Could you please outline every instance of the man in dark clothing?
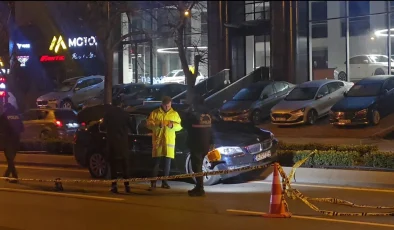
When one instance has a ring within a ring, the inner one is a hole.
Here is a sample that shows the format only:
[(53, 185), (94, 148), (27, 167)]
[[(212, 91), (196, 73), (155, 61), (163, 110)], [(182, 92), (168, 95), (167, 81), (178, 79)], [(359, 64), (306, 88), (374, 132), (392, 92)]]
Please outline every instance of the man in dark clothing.
[[(0, 117), (0, 132), (3, 136), (4, 146), (4, 152), (8, 165), (7, 169), (4, 174), (4, 177), (9, 177), (10, 173), (13, 178), (18, 178), (17, 172), (15, 166), (14, 161), (16, 154), (19, 149), (20, 141), (20, 135), (24, 130), (24, 126), (22, 121), (17, 111), (14, 106), (7, 102), (4, 106), (4, 113)], [(17, 180), (10, 180), (10, 182), (15, 182), (16, 184)]]
[[(202, 172), (202, 168), (203, 160), (206, 155), (209, 151), (214, 142), (213, 139), (213, 135), (211, 125), (211, 121), (212, 119), (209, 113), (209, 109), (204, 106), (204, 98), (198, 95), (194, 99), (192, 105), (187, 112), (184, 120), (182, 126), (187, 129), (188, 134), (188, 138), (187, 142), (190, 150), (192, 169), (194, 173), (198, 173)], [(188, 191), (189, 196), (204, 196), (205, 194), (203, 182), (203, 177), (196, 177), (196, 185), (194, 189)]]
[[(109, 109), (105, 115), (102, 123), (103, 127), (107, 130), (107, 152), (110, 165), (110, 172), (112, 181), (118, 179), (118, 172), (121, 171), (123, 179), (129, 179), (129, 160), (128, 153), (129, 149), (128, 142), (128, 132), (133, 130), (133, 126), (130, 118), (128, 113), (119, 107), (119, 103), (115, 102)], [(110, 191), (114, 193), (118, 193), (117, 182), (112, 182), (111, 190)], [(124, 183), (126, 193), (130, 192), (129, 181)]]

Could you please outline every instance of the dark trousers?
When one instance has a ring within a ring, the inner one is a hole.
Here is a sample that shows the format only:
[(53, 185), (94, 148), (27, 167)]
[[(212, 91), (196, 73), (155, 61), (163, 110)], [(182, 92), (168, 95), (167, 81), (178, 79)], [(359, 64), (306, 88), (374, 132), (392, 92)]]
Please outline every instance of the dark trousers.
[[(152, 177), (157, 177), (159, 173), (160, 168), (160, 164), (161, 165), (163, 161), (164, 163), (164, 176), (169, 176), (171, 165), (171, 158), (165, 157), (155, 157), (155, 164), (152, 173)], [(168, 180), (163, 180), (163, 183), (166, 183), (167, 181)], [(151, 181), (154, 183), (157, 181)]]
[[(191, 163), (192, 169), (194, 173), (201, 173), (202, 171), (203, 160), (206, 155), (209, 152), (207, 151), (194, 151), (192, 149), (190, 154), (191, 159)], [(201, 188), (203, 188), (204, 187), (203, 182), (203, 177), (196, 177), (196, 187)]]
[[(108, 149), (110, 168), (111, 180), (114, 180), (119, 178), (120, 177), (123, 179), (129, 179), (129, 160), (127, 156), (127, 148), (121, 148), (121, 143), (115, 143), (113, 144), (109, 143), (108, 145)], [(113, 184), (117, 184), (114, 181)], [(128, 182), (124, 183), (128, 185)]]
[(4, 152), (7, 162), (8, 166), (4, 174), (4, 177), (9, 177), (10, 173), (11, 174), (13, 178), (18, 178), (17, 172), (15, 166), (14, 160), (16, 156), (17, 150), (18, 152), (19, 143), (18, 145), (15, 145), (5, 146)]

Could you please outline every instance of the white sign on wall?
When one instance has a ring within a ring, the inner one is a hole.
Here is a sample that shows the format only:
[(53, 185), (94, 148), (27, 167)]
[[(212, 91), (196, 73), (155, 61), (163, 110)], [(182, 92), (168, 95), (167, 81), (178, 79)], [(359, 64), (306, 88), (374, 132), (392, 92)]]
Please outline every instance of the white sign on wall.
[(20, 48), (26, 49), (30, 49), (30, 44), (25, 44), (17, 43), (17, 45), (18, 49), (22, 49)]
[(89, 36), (91, 37), (83, 37), (69, 38), (68, 41), (68, 45), (70, 48), (73, 47), (78, 47), (91, 46), (95, 46), (97, 45), (96, 38), (93, 36)]

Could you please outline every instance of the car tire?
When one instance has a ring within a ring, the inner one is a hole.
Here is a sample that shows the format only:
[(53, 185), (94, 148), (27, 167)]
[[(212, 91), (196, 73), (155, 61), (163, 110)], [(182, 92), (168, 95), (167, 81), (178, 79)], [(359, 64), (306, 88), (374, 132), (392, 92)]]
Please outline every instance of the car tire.
[(318, 117), (316, 110), (312, 109), (310, 110), (309, 111), (307, 115), (306, 121), (308, 125), (313, 125), (315, 124)]
[(66, 99), (62, 102), (61, 101), (60, 107), (66, 109), (73, 109), (74, 107), (73, 103), (70, 101), (72, 100)]
[[(221, 178), (221, 176), (219, 175), (214, 175), (212, 176), (205, 176), (204, 179), (204, 185), (207, 186), (211, 186), (216, 184), (220, 182)], [(209, 172), (218, 171), (217, 165), (212, 169), (209, 168), (210, 164), (208, 159), (206, 155), (203, 160), (203, 164), (202, 168), (203, 172)], [(187, 161), (187, 172), (190, 174), (194, 173), (192, 169), (191, 160), (190, 156), (189, 156)], [(193, 180), (195, 184), (196, 182), (196, 178), (193, 177)]]
[(373, 110), (371, 114), (371, 121), (370, 121), (372, 125), (376, 126), (377, 125), (380, 123), (381, 118), (380, 114), (378, 110)]
[(385, 75), (385, 73), (383, 69), (379, 68), (375, 70), (374, 75)]
[(251, 116), (251, 120), (254, 125), (258, 125), (260, 124), (262, 119), (261, 116), (261, 112), (260, 110), (256, 110), (252, 112)]
[(347, 81), (348, 80), (347, 77), (346, 73), (342, 71), (342, 73), (341, 71), (338, 75), (338, 80)]
[(107, 178), (109, 173), (109, 164), (103, 154), (99, 153), (91, 153), (88, 158), (88, 162), (87, 163), (89, 172), (93, 178), (100, 179)]

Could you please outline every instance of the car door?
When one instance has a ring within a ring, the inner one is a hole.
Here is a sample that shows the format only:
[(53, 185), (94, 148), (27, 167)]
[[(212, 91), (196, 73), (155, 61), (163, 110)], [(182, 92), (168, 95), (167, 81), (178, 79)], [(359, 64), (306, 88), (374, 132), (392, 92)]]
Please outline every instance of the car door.
[[(331, 106), (335, 105), (338, 101), (342, 99), (344, 94), (344, 84), (341, 82), (330, 82), (332, 83), (328, 83), (327, 85), (329, 89), (329, 99)], [(342, 84), (342, 87), (339, 85)]]
[(379, 97), (378, 109), (382, 116), (387, 115), (393, 112), (394, 112), (392, 104), (393, 104), (394, 96), (394, 78), (389, 78), (384, 82), (381, 93)]
[(102, 90), (103, 90), (101, 86), (103, 81), (103, 79), (99, 78), (94, 78), (89, 81), (88, 82), (88, 92), (87, 99), (95, 97), (99, 95)]
[(87, 90), (88, 84), (89, 79), (84, 79), (86, 80), (79, 80), (73, 90), (74, 92), (73, 98), (72, 98), (74, 105), (77, 105), (81, 103), (86, 100), (87, 96)]
[(34, 125), (34, 121), (37, 120), (38, 116), (37, 115), (37, 110), (29, 110), (22, 114), (22, 119), (24, 126), (24, 131), (21, 135), (21, 139), (24, 141), (35, 140), (38, 138), (34, 133), (33, 129)]
[(317, 111), (319, 116), (322, 116), (328, 113), (332, 106), (331, 105), (331, 99), (328, 86), (327, 83), (319, 88), (318, 92), (317, 92), (315, 101), (314, 106)]
[(263, 89), (258, 102), (258, 107), (260, 108), (262, 115), (262, 117), (266, 117), (269, 116), (271, 108), (277, 103), (278, 99), (277, 97), (275, 87), (274, 89), (273, 84), (269, 84)]
[(350, 73), (348, 74), (349, 78), (348, 79), (352, 81), (355, 80), (360, 80), (368, 76), (370, 76), (370, 73), (368, 72), (369, 60), (367, 56), (356, 56), (354, 57), (349, 59), (349, 63)]
[(183, 70), (182, 70), (177, 73), (176, 74), (173, 78), (174, 79), (170, 82), (182, 83), (180, 84), (185, 84), (186, 80), (185, 82), (185, 75)]

